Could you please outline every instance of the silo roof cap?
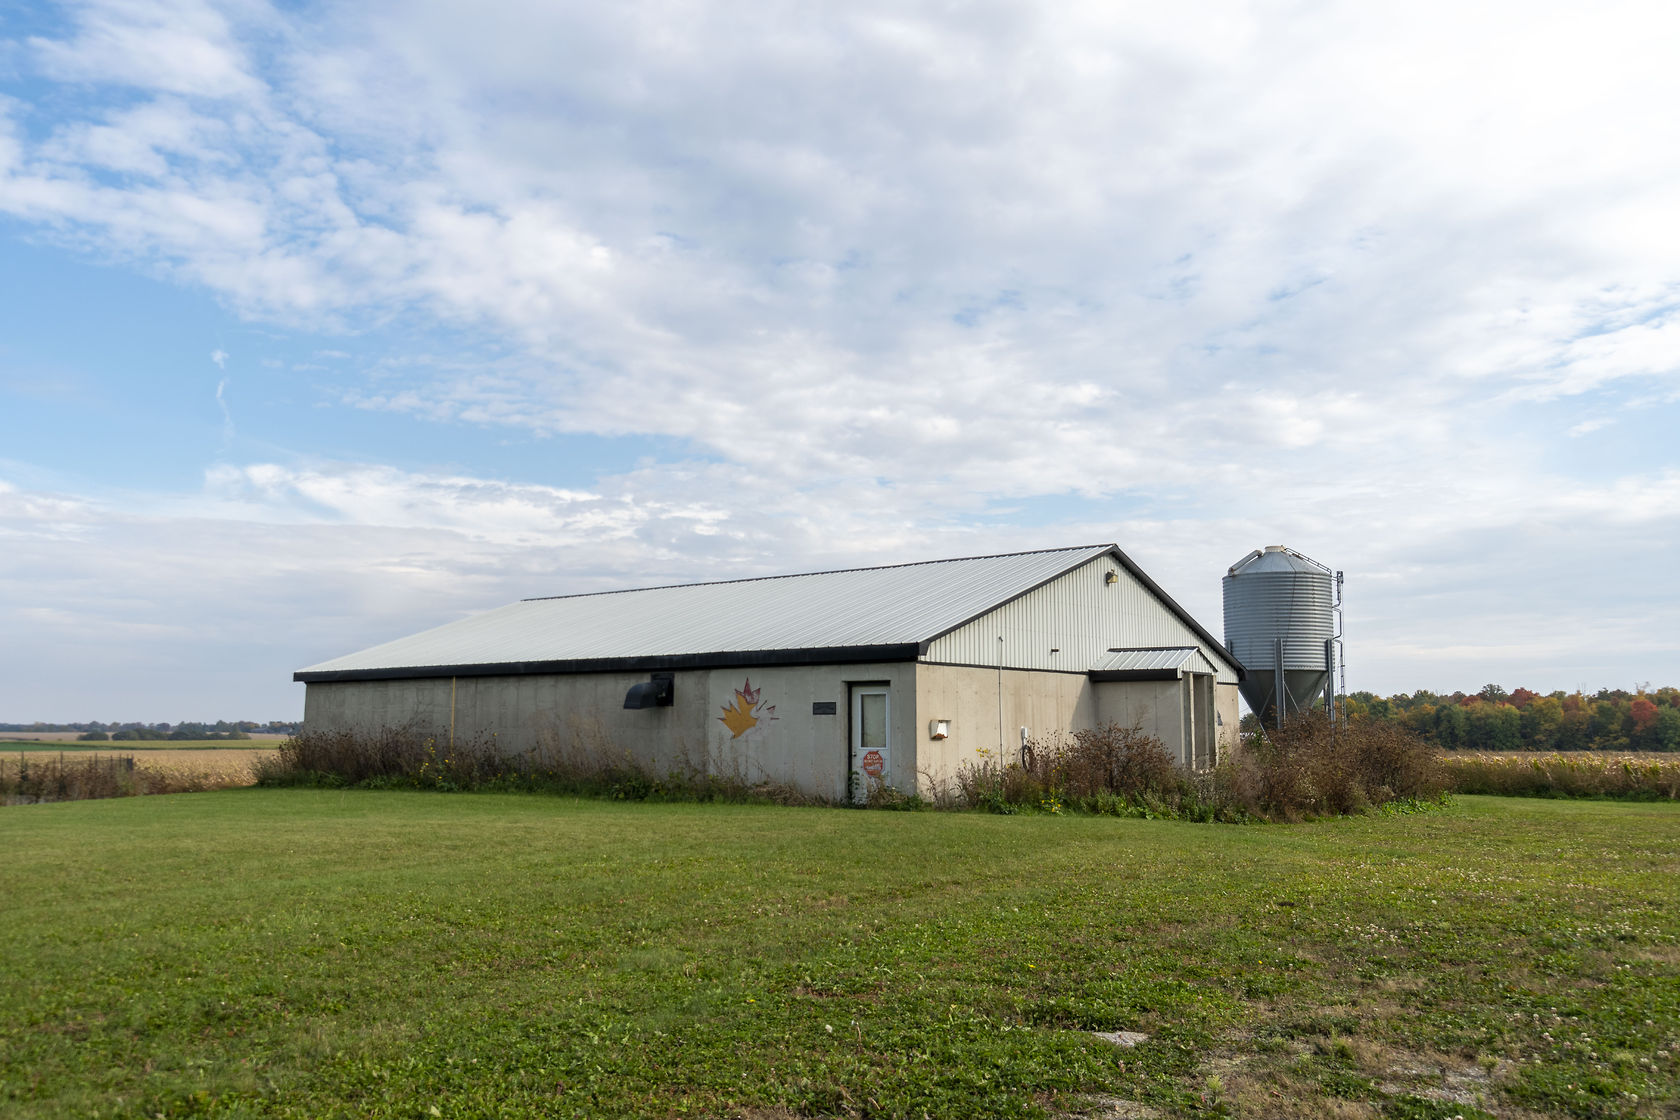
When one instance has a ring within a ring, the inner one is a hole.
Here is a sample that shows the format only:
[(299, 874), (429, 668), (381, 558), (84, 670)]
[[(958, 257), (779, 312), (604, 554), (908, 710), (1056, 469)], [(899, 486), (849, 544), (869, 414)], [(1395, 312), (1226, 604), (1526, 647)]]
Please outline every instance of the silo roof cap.
[(1331, 575), (1331, 569), (1285, 546), (1268, 546), (1263, 550), (1256, 550), (1228, 569), (1228, 576), (1271, 573), (1306, 573), (1322, 575)]

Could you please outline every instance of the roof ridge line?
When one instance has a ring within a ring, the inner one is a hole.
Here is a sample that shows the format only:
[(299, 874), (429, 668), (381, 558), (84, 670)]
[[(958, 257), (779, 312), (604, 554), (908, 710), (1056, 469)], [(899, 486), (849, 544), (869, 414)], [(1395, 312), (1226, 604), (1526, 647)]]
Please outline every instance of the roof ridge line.
[(759, 576), (640, 587), (525, 598), (517, 602), (533, 602), (624, 594), (647, 591), (676, 589), (803, 578), (816, 576), (887, 570), (976, 560), (999, 559), (1008, 557), (1066, 552), (1087, 552), (1117, 548), (1115, 543), (1037, 549), (900, 563)]

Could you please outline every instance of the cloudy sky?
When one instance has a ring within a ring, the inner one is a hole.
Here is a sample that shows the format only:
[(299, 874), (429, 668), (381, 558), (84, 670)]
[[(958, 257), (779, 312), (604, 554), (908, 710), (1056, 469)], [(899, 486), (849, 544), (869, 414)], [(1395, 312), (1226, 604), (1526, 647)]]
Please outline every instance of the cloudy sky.
[(1680, 684), (1680, 67), (1680, 6), (1649, 2), (1092, 4), (364, 2), (95, 0), (0, 10), (0, 720), (292, 718), (303, 708), (293, 669), (519, 597), (1115, 540), (1217, 633), (1221, 575), (1252, 547), (1284, 542), (1348, 572), (1349, 685), (1379, 691)]

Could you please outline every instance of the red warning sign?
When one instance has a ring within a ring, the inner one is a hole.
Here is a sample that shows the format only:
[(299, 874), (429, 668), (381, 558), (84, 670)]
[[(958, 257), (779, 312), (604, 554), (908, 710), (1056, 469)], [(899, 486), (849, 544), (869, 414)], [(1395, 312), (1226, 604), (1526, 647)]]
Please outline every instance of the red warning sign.
[(861, 770), (871, 778), (879, 779), (884, 771), (884, 760), (880, 751), (872, 749), (865, 753), (861, 762)]

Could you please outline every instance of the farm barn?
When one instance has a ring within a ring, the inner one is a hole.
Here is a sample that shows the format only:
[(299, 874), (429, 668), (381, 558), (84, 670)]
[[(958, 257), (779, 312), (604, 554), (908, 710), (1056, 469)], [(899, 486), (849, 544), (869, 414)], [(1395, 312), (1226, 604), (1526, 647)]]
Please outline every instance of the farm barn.
[(683, 763), (784, 783), (816, 795), (844, 799), (875, 779), (904, 790), (944, 779), (983, 749), (1012, 759), (1026, 738), (1114, 722), (1152, 732), (1189, 767), (1208, 768), (1237, 733), (1240, 666), (1233, 656), (1115, 545), (1097, 545), (889, 566), (526, 600), (298, 671), (293, 678), (307, 685), (305, 723), (310, 732), (409, 726), (461, 737), (493, 735), (505, 750), (520, 751), (579, 734), (663, 769)]

